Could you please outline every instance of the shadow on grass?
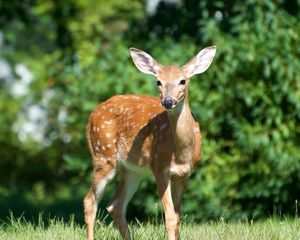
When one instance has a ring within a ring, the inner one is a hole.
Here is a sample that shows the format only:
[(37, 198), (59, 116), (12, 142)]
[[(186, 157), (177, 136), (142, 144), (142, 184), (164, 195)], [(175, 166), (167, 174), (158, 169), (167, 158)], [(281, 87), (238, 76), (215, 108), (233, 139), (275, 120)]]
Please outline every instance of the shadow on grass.
[(42, 220), (46, 221), (51, 218), (59, 218), (65, 221), (69, 221), (72, 214), (76, 223), (82, 224), (84, 223), (83, 214), (82, 199), (78, 197), (68, 200), (58, 200), (51, 204), (45, 204), (41, 203), (37, 204), (33, 204), (26, 199), (23, 194), (18, 194), (16, 195), (12, 195), (8, 197), (0, 197), (0, 220), (5, 222), (9, 221), (10, 216), (12, 215), (16, 218), (23, 217), (28, 221), (34, 223), (32, 224), (38, 223), (39, 218), (42, 217)]
[[(84, 225), (83, 202), (83, 196), (77, 196), (67, 200), (57, 200), (50, 204), (42, 203), (32, 203), (21, 193), (13, 195), (7, 196), (0, 196), (0, 222), (9, 222), (12, 215), (15, 219), (21, 217), (25, 219), (29, 222), (35, 225), (41, 220), (46, 223), (51, 219), (56, 218), (61, 219), (65, 222), (69, 222), (71, 218), (79, 225)], [(102, 199), (99, 205), (100, 212), (97, 219), (108, 224), (113, 220), (108, 216), (108, 213), (105, 208), (110, 200), (109, 196)], [(145, 220), (146, 216), (140, 213), (139, 217), (137, 215), (136, 208), (133, 207), (128, 209), (127, 217), (129, 221), (135, 220), (137, 218), (141, 221)]]

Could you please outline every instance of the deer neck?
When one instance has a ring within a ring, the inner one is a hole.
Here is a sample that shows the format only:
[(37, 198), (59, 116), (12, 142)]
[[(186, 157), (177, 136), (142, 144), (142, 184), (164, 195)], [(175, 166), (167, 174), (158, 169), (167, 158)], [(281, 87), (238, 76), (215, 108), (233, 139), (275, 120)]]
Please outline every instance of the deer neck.
[(182, 151), (189, 150), (194, 144), (194, 119), (191, 113), (188, 102), (188, 98), (186, 96), (185, 100), (180, 103), (177, 104), (176, 108), (172, 111), (168, 111), (168, 117), (170, 128), (174, 141), (176, 151), (180, 151), (177, 153), (181, 154)]

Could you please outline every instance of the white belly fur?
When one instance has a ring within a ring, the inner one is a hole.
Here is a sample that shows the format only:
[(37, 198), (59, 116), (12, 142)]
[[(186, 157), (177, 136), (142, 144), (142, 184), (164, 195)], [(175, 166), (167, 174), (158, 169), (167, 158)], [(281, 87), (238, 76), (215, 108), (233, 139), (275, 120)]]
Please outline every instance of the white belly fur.
[(117, 162), (122, 166), (129, 171), (131, 171), (136, 173), (142, 176), (149, 176), (153, 175), (151, 169), (149, 167), (139, 166), (123, 159), (118, 156), (120, 154), (117, 154)]

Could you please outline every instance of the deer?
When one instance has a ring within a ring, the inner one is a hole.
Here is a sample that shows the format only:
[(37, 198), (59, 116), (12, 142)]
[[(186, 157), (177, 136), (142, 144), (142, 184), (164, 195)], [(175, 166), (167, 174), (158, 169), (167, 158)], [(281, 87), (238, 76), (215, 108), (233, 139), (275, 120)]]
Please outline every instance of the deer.
[(160, 97), (136, 95), (116, 95), (101, 103), (90, 115), (86, 130), (87, 141), (92, 157), (93, 164), (92, 183), (90, 188), (83, 201), (84, 207), (84, 215), (88, 240), (94, 240), (94, 228), (97, 208), (106, 186), (114, 177), (117, 171), (120, 177), (119, 185), (114, 197), (106, 208), (124, 240), (132, 240), (126, 218), (127, 205), (137, 189), (141, 179), (148, 175), (154, 176), (164, 213), (165, 226), (168, 240), (179, 240), (180, 212), (182, 198), (187, 182), (192, 170), (201, 159), (201, 137), (200, 126), (190, 109), (188, 98), (188, 85), (192, 76), (207, 71), (216, 53), (216, 46), (210, 46), (202, 50), (181, 68), (175, 65), (164, 66), (158, 63), (154, 58), (144, 51), (134, 48), (130, 48), (130, 55), (137, 69), (146, 74), (153, 75), (156, 79), (156, 83)]

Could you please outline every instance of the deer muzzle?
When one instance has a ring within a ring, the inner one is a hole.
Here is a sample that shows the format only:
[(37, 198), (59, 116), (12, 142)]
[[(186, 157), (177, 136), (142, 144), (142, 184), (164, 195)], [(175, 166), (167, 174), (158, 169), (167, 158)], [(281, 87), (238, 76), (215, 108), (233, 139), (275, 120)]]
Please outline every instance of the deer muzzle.
[(167, 97), (163, 98), (161, 102), (163, 106), (167, 109), (170, 109), (175, 107), (177, 103), (177, 102), (176, 100), (171, 98), (172, 97)]

